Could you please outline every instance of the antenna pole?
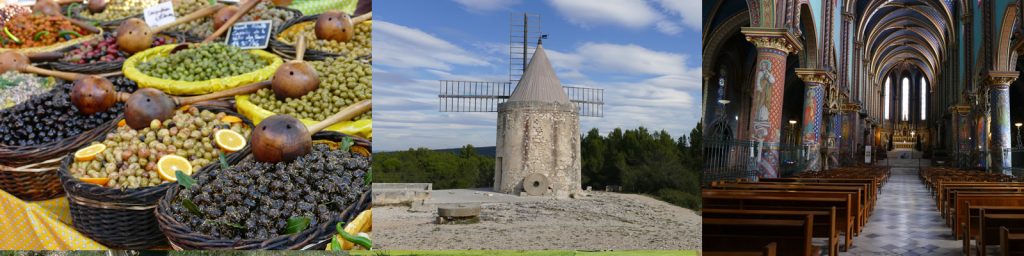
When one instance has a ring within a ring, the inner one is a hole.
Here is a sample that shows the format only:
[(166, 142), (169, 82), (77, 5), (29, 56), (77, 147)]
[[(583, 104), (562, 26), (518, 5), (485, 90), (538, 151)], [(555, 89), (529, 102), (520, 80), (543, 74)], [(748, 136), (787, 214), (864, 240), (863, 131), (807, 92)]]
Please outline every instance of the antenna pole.
[(523, 16), (523, 23), (524, 27), (523, 32), (523, 64), (523, 69), (522, 69), (524, 74), (527, 67), (528, 61), (527, 62), (528, 42), (528, 15), (524, 11)]

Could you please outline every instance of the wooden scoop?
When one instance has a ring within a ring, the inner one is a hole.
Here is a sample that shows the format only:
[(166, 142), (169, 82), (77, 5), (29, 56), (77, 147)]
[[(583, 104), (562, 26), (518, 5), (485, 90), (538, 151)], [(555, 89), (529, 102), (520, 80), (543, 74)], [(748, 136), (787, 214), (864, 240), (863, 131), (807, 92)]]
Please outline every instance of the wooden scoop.
[[(148, 126), (152, 120), (166, 120), (172, 117), (177, 106), (194, 104), (194, 103), (243, 94), (251, 94), (270, 85), (270, 81), (262, 81), (251, 84), (209, 94), (189, 97), (176, 97), (170, 96), (159, 90), (151, 88), (146, 88), (140, 89), (125, 98), (124, 93), (117, 93), (115, 98), (119, 100), (124, 99), (126, 102), (125, 114), (126, 124), (134, 129), (140, 129)], [(108, 107), (114, 105), (111, 102)]]
[(165, 30), (184, 23), (210, 15), (223, 8), (223, 5), (218, 4), (216, 5), (204, 8), (180, 18), (170, 23), (154, 28), (150, 28), (143, 20), (136, 18), (131, 18), (123, 21), (117, 30), (117, 43), (120, 49), (129, 53), (135, 53), (150, 48), (153, 43), (153, 35)]
[(276, 70), (272, 80), (272, 88), (278, 101), (287, 98), (299, 98), (317, 89), (321, 82), (315, 69), (306, 62), (303, 61), (305, 46), (304, 37), (300, 35), (296, 54), (297, 58), (283, 64)]
[(272, 163), (292, 161), (301, 156), (309, 154), (312, 150), (312, 142), (311, 135), (324, 129), (333, 124), (349, 120), (372, 109), (371, 100), (364, 100), (351, 105), (322, 121), (308, 128), (299, 120), (289, 115), (281, 114), (275, 115), (263, 120), (253, 131), (251, 137), (252, 153), (257, 161)]
[[(101, 31), (96, 27), (91, 24), (78, 20), (65, 17), (61, 11), (60, 3), (56, 1), (52, 0), (37, 0), (33, 8), (33, 12), (41, 13), (48, 16), (54, 16), (63, 17), (73, 24), (82, 28), (92, 33), (98, 33)], [(61, 0), (61, 2), (67, 1), (69, 0)]]
[[(236, 8), (224, 8), (229, 10), (224, 12), (218, 11), (217, 16), (221, 16), (221, 18), (227, 14), (231, 14), (230, 17), (223, 21), (218, 18), (214, 18), (214, 24), (215, 32), (203, 40), (202, 43), (207, 43), (211, 42), (227, 31), (235, 23), (243, 16), (257, 5), (262, 0), (251, 0), (244, 3), (240, 9)], [(186, 44), (182, 43), (174, 47), (169, 53), (173, 54), (179, 51), (189, 48), (191, 44)]]
[[(27, 73), (31, 73), (55, 77), (70, 81), (79, 79), (88, 75), (70, 72), (57, 71), (35, 67), (31, 65), (29, 57), (17, 51), (10, 50), (0, 53), (0, 73), (11, 71), (15, 71)], [(108, 75), (116, 75), (112, 73)]]
[(342, 42), (346, 42), (355, 37), (355, 25), (361, 22), (372, 19), (372, 11), (354, 18), (352, 18), (346, 14), (336, 10), (332, 10), (324, 13), (319, 16), (315, 25), (315, 33), (318, 39), (322, 39)]

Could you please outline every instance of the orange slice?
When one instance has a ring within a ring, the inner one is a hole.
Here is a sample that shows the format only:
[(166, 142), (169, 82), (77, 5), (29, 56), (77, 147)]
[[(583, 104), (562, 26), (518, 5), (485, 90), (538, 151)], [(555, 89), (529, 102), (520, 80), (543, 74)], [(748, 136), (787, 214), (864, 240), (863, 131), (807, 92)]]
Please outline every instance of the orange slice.
[(193, 171), (191, 164), (188, 160), (183, 157), (175, 155), (166, 155), (158, 160), (157, 164), (157, 168), (158, 174), (160, 178), (166, 181), (176, 182), (177, 178), (175, 172), (180, 171), (187, 175), (191, 175)]
[(223, 117), (220, 120), (226, 123), (232, 124), (235, 123), (241, 123), (242, 121), (242, 119), (236, 116), (227, 115)]
[(119, 121), (117, 125), (118, 127), (122, 127), (126, 125), (126, 121), (127, 120), (123, 119)]
[(87, 177), (79, 179), (83, 182), (94, 184), (100, 186), (106, 186), (110, 179), (110, 178), (103, 177), (105, 178), (90, 178)]
[(246, 140), (244, 136), (232, 130), (226, 129), (222, 129), (215, 132), (215, 141), (218, 146), (223, 150), (227, 152), (233, 152), (238, 151), (244, 148), (246, 144)]
[(89, 161), (95, 159), (96, 155), (104, 151), (107, 147), (103, 144), (98, 143), (89, 146), (85, 148), (79, 150), (74, 154), (76, 161)]

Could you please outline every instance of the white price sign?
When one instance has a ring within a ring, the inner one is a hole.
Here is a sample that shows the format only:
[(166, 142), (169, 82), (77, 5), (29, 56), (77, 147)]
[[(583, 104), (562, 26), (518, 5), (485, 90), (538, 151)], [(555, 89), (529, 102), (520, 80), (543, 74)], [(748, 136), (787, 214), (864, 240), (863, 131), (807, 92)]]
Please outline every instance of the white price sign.
[(151, 27), (156, 27), (170, 23), (176, 20), (172, 2), (164, 2), (144, 9), (144, 19), (147, 24)]

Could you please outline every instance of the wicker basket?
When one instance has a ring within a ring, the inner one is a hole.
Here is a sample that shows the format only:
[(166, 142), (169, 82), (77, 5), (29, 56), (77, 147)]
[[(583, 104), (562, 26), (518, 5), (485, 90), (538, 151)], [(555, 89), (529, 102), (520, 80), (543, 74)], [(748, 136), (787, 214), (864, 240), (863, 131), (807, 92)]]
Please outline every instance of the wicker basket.
[[(26, 146), (10, 146), (0, 144), (0, 189), (24, 200), (34, 201), (50, 199), (65, 195), (57, 172), (62, 158), (67, 154), (99, 138), (115, 128), (118, 117), (111, 121), (100, 125), (90, 130), (77, 135), (48, 143)], [(48, 93), (53, 93), (61, 88), (55, 88)]]
[[(279, 9), (284, 10), (292, 14), (292, 18), (285, 21), (285, 23), (277, 25), (271, 33), (272, 35), (276, 35), (282, 28), (287, 28), (282, 24), (288, 24), (293, 20), (303, 17), (301, 11), (289, 8), (283, 7), (274, 7), (275, 9)], [(173, 31), (184, 35), (184, 39), (189, 42), (201, 42), (205, 40), (208, 35), (199, 35), (182, 31)], [(223, 38), (228, 34), (226, 32), (219, 38)], [(240, 19), (238, 22), (242, 22)]]
[[(318, 15), (304, 16), (290, 20), (281, 26), (280, 29), (273, 34), (271, 39), (270, 46), (274, 52), (288, 59), (294, 59), (296, 55), (296, 48), (292, 45), (284, 42), (278, 39), (278, 36), (281, 32), (290, 27), (297, 24), (309, 21), (315, 21), (320, 16)], [(344, 54), (340, 54), (311, 49), (307, 47), (304, 54), (304, 60), (316, 61), (336, 57), (344, 56)], [(361, 59), (364, 56), (360, 56)]]
[[(161, 228), (171, 244), (172, 248), (179, 250), (263, 250), (285, 249), (292, 250), (325, 249), (333, 235), (337, 232), (335, 227), (337, 223), (342, 221), (347, 222), (353, 219), (361, 212), (370, 207), (371, 197), (369, 191), (364, 192), (356, 203), (347, 207), (335, 220), (322, 223), (295, 234), (278, 236), (267, 240), (247, 239), (243, 240), (223, 239), (192, 231), (188, 226), (175, 220), (171, 212), (171, 205), (180, 190), (180, 185), (169, 190), (159, 202), (156, 213)], [(313, 140), (321, 140), (340, 141), (345, 137), (351, 137), (357, 146), (361, 147), (369, 152), (371, 145), (369, 141), (335, 132), (319, 132), (313, 136)], [(219, 168), (215, 166), (210, 172), (204, 172), (199, 175), (215, 175)], [(246, 148), (243, 152), (248, 154), (250, 149)]]
[[(61, 163), (59, 171), (60, 179), (68, 198), (74, 228), (83, 234), (102, 244), (112, 248), (137, 249), (146, 249), (167, 244), (166, 240), (157, 225), (153, 209), (159, 200), (169, 188), (176, 187), (178, 183), (167, 183), (156, 186), (122, 190), (103, 187), (80, 181), (72, 176), (69, 170), (70, 165), (75, 161), (73, 154), (68, 154)], [(223, 112), (239, 117), (250, 127), (255, 127), (250, 120), (228, 109), (204, 106), (197, 106), (201, 109), (217, 112)], [(226, 155), (227, 163), (234, 163), (239, 161), (246, 155), (237, 152)], [(202, 173), (217, 165), (217, 163), (212, 163), (199, 169), (197, 173)]]
[[(120, 71), (125, 60), (120, 61), (104, 62), (98, 63), (76, 64), (58, 61), (50, 62), (49, 65), (54, 69), (62, 71), (90, 74), (96, 74)], [(161, 33), (159, 36), (172, 39), (166, 43), (171, 44), (184, 42), (184, 35), (179, 33)], [(80, 44), (60, 50), (60, 52), (67, 52), (78, 48)], [(104, 37), (108, 34), (113, 36), (113, 33), (105, 33)]]
[(84, 21), (95, 24), (97, 26), (112, 30), (117, 28), (124, 20), (131, 18), (136, 18), (143, 19), (143, 13), (119, 19), (107, 21), (96, 20), (85, 17), (81, 15), (81, 12), (84, 11), (87, 5), (79, 4), (78, 5), (70, 6), (64, 8), (66, 13), (70, 12), (72, 14), (69, 16), (75, 19)]

